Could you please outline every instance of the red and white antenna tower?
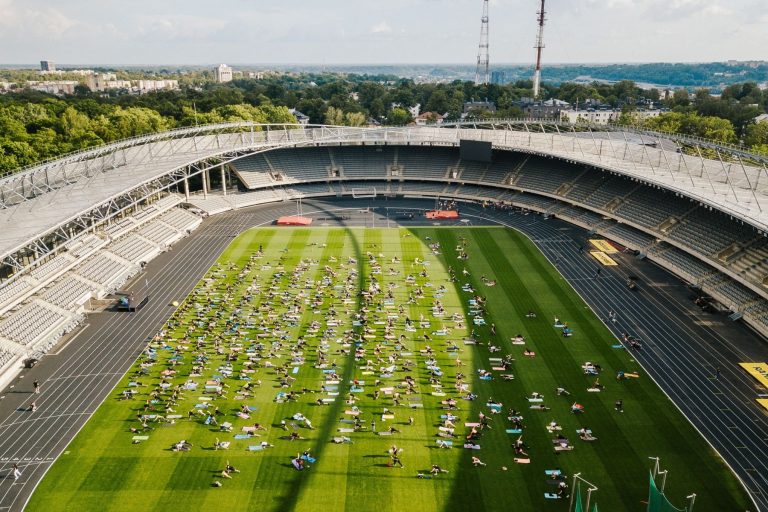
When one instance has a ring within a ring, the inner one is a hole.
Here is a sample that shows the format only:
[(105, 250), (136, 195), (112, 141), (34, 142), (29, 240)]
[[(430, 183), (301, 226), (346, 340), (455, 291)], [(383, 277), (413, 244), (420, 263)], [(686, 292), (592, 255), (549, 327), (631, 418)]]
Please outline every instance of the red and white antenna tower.
[(535, 70), (533, 80), (533, 93), (534, 99), (538, 98), (540, 94), (541, 78), (541, 67), (542, 51), (544, 47), (543, 36), (544, 27), (546, 19), (545, 4), (545, 0), (541, 0), (541, 7), (538, 13), (538, 31), (536, 43), (537, 56)]
[(481, 20), (481, 31), (475, 79), (475, 84), (488, 84), (490, 79), (489, 68), (489, 0), (483, 0), (483, 14)]

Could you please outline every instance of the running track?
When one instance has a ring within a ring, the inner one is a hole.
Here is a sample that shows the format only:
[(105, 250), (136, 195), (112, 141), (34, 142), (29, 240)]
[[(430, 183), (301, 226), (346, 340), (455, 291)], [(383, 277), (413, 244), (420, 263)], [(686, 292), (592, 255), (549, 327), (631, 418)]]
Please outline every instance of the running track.
[[(768, 418), (754, 400), (757, 393), (754, 381), (734, 363), (768, 360), (765, 342), (742, 325), (701, 313), (687, 298), (687, 290), (677, 280), (651, 264), (620, 255), (622, 265), (605, 271), (595, 280), (596, 262), (576, 249), (585, 243), (585, 230), (536, 215), (511, 214), (467, 206), (462, 213), (477, 224), (501, 223), (516, 228), (529, 236), (600, 317), (607, 320), (609, 310), (619, 313), (616, 322), (607, 324), (615, 333), (628, 332), (644, 339), (644, 349), (634, 355), (666, 393), (734, 469), (761, 510), (768, 511)], [(270, 223), (276, 216), (293, 213), (294, 204), (251, 208), (210, 217), (194, 234), (151, 262), (137, 281), (148, 280), (151, 302), (138, 313), (103, 312), (89, 316), (87, 326), (31, 370), (25, 371), (0, 397), (0, 512), (21, 510), (45, 472), (136, 359), (146, 340), (160, 328), (174, 310), (168, 303), (184, 298), (235, 236), (249, 227)], [(359, 201), (313, 201), (304, 203), (305, 214), (349, 207), (347, 224), (386, 226), (389, 222), (384, 216), (358, 213)], [(398, 200), (373, 200), (374, 207), (430, 209), (432, 201)], [(640, 276), (642, 292), (631, 292), (625, 286), (627, 274)], [(18, 463), (24, 475), (16, 483), (10, 475), (11, 464)], [(32, 381), (36, 379), (42, 383), (42, 394), (32, 395)], [(39, 407), (35, 413), (25, 411), (33, 400)], [(713, 379), (715, 367), (722, 369), (720, 379)]]

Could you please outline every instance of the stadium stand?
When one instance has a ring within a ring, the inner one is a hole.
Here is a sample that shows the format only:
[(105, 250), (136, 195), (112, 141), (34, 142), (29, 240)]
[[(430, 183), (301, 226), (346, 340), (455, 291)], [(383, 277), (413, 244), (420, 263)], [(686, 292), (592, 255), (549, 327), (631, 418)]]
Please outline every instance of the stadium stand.
[[(615, 211), (616, 215), (629, 219), (635, 223), (648, 228), (657, 229), (660, 224), (671, 217), (679, 218), (694, 207), (689, 201), (681, 200), (670, 193), (646, 186), (639, 188), (629, 195), (625, 200)], [(653, 209), (648, 207), (654, 205)]]
[(653, 236), (623, 224), (618, 224), (604, 230), (603, 234), (610, 238), (620, 241), (626, 246), (636, 250), (643, 251), (655, 243), (656, 238)]
[(661, 243), (651, 249), (648, 253), (649, 257), (655, 260), (660, 260), (667, 267), (673, 268), (679, 274), (683, 274), (691, 283), (698, 284), (706, 277), (716, 273), (716, 269), (704, 263), (700, 260), (684, 251), (665, 243)]
[(83, 304), (92, 296), (94, 286), (73, 274), (71, 274), (58, 281), (55, 285), (51, 286), (42, 296), (42, 300), (68, 310), (80, 308), (76, 307)]
[(24, 278), (14, 280), (14, 281), (0, 289), (0, 313), (7, 311), (16, 305), (33, 291), (34, 287), (32, 283)]
[[(331, 191), (329, 185), (326, 183), (309, 183), (311, 184), (295, 185), (285, 189), (291, 197), (321, 195), (328, 195)], [(364, 186), (370, 186), (369, 184)]]
[(104, 233), (109, 237), (114, 239), (118, 238), (123, 235), (137, 227), (136, 221), (131, 217), (126, 217), (104, 228)]
[(574, 167), (566, 163), (551, 159), (547, 159), (539, 157), (531, 157), (515, 182), (515, 186), (524, 189), (553, 194), (565, 183), (567, 183), (574, 178)]
[(202, 221), (200, 217), (188, 211), (181, 208), (173, 208), (161, 216), (159, 220), (166, 224), (183, 233), (186, 233), (192, 231), (198, 227)]
[[(422, 194), (432, 196), (438, 196), (442, 195), (446, 184), (438, 182), (403, 182), (402, 194), (417, 195)], [(467, 190), (464, 194), (471, 195)]]
[(541, 211), (545, 211), (557, 203), (554, 199), (546, 197), (526, 194), (519, 194), (512, 199), (513, 203), (518, 205), (535, 209)]
[(332, 147), (333, 159), (340, 170), (343, 177), (350, 179), (363, 179), (367, 178), (372, 179), (384, 179), (387, 175), (387, 170), (389, 166), (393, 165), (395, 158), (395, 153), (393, 148), (387, 146), (371, 148), (356, 146), (349, 146), (339, 150)]
[(761, 237), (749, 244), (749, 247), (735, 255), (730, 264), (733, 271), (738, 273), (748, 280), (763, 284), (768, 274), (768, 238)]
[(202, 195), (198, 195), (190, 197), (189, 204), (211, 215), (224, 212), (233, 209), (233, 205), (226, 197), (213, 194), (208, 194), (208, 198)]
[(459, 194), (480, 199), (493, 200), (498, 200), (500, 193), (498, 189), (491, 187), (486, 187), (474, 185), (465, 185), (459, 188)]
[(722, 213), (708, 210), (704, 208), (698, 208), (685, 217), (682, 221), (669, 231), (668, 235), (673, 239), (687, 246), (695, 249), (705, 256), (713, 258), (721, 251), (736, 243), (745, 243), (755, 237), (757, 231), (750, 226), (734, 221)]
[(121, 286), (132, 276), (138, 272), (138, 267), (122, 262), (115, 257), (111, 257), (106, 253), (100, 253), (91, 257), (78, 267), (75, 271), (78, 275), (102, 287), (96, 297), (102, 297), (114, 291)]
[(141, 236), (157, 244), (163, 248), (171, 245), (183, 237), (184, 235), (169, 225), (161, 221), (153, 221), (138, 231)]
[(456, 169), (459, 164), (458, 154), (452, 148), (399, 148), (397, 156), (397, 166), (402, 169), (401, 175), (410, 179), (423, 179), (446, 180), (448, 177), (449, 169)]
[[(328, 179), (330, 170), (333, 166), (327, 148), (297, 148), (291, 151), (279, 150), (255, 155), (238, 160), (234, 163), (237, 174), (242, 177), (248, 188), (252, 188), (252, 180), (265, 181), (257, 174), (272, 173), (280, 178), (272, 181), (272, 185), (283, 183), (292, 183), (298, 181), (314, 181)], [(249, 176), (249, 172), (257, 173), (254, 177)], [(254, 170), (250, 172), (244, 166)]]
[(148, 261), (157, 255), (161, 250), (158, 244), (152, 242), (142, 236), (135, 234), (130, 234), (109, 245), (108, 250), (113, 253), (135, 264)]
[(627, 195), (640, 185), (630, 181), (622, 177), (614, 175), (609, 175), (598, 188), (585, 198), (584, 202), (588, 205), (599, 209), (612, 211), (608, 204), (621, 200), (619, 199)]
[(12, 314), (5, 320), (0, 323), (0, 336), (25, 346), (33, 347), (44, 350), (50, 347), (60, 336), (74, 328), (82, 319), (82, 315), (75, 315), (40, 301), (33, 301)]
[(268, 162), (263, 154), (259, 154), (242, 158), (234, 161), (231, 164), (233, 169), (241, 179), (248, 189), (259, 188), (273, 185), (275, 181), (272, 177), (273, 170), (270, 167)]
[(94, 242), (94, 246), (89, 244), (90, 241), (96, 242), (97, 236), (92, 239), (87, 241), (84, 240), (82, 245), (68, 253), (61, 254), (53, 258), (32, 270), (29, 274), (32, 278), (39, 282), (45, 282), (56, 277), (74, 265), (77, 257), (82, 257), (81, 254), (88, 255), (93, 250), (102, 245), (102, 241), (98, 238), (98, 247)]
[(466, 161), (462, 160), (459, 164), (457, 178), (465, 182), (484, 182), (490, 166), (490, 164), (477, 162)]
[(585, 203), (587, 197), (594, 193), (610, 176), (606, 173), (595, 170), (590, 170), (581, 175), (578, 180), (571, 183), (571, 188), (565, 194), (568, 200), (578, 203)]
[[(82, 259), (92, 254), (105, 245), (106, 245), (107, 241), (95, 235), (89, 234), (64, 245), (64, 249), (71, 255), (78, 259)], [(35, 274), (39, 268), (31, 272), (34, 278)]]

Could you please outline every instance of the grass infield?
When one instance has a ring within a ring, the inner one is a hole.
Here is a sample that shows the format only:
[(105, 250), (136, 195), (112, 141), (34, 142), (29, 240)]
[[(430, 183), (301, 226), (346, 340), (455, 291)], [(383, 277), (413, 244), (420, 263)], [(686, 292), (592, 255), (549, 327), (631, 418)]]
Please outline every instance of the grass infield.
[[(31, 498), (28, 511), (237, 511), (242, 510), (363, 511), (509, 510), (568, 511), (568, 500), (545, 500), (544, 493), (558, 490), (545, 476), (545, 470), (559, 468), (568, 476), (578, 472), (600, 489), (592, 495), (602, 511), (645, 510), (651, 457), (658, 456), (669, 473), (665, 489), (672, 502), (682, 505), (687, 494), (697, 493), (696, 511), (734, 511), (748, 508), (748, 496), (725, 465), (625, 350), (612, 348), (616, 340), (527, 238), (504, 228), (420, 228), (416, 229), (268, 228), (251, 230), (236, 238), (154, 341), (51, 468)], [(508, 411), (514, 407), (523, 417), (523, 438), (531, 463), (516, 464)], [(454, 437), (437, 437), (447, 398), (458, 397)], [(464, 439), (482, 412), (490, 419), (477, 442), (481, 450), (463, 449)], [(603, 392), (587, 392), (597, 377), (586, 375), (581, 366), (588, 360), (600, 366)], [(369, 333), (360, 346), (353, 338), (364, 333), (353, 317), (365, 308)], [(348, 396), (354, 396), (363, 428), (353, 432), (339, 432), (354, 427)], [(291, 461), (306, 450), (316, 461), (300, 472)], [(572, 451), (555, 452), (553, 442), (556, 432), (568, 438)], [(359, 293), (375, 279), (382, 291), (367, 302)], [(231, 433), (206, 422), (206, 411), (217, 409), (217, 424), (232, 423)], [(476, 316), (469, 301), (476, 295), (487, 298), (485, 312)], [(531, 393), (542, 393), (547, 411), (532, 410)], [(404, 468), (392, 467), (388, 449), (397, 445)], [(567, 339), (553, 323), (557, 316), (575, 332)], [(576, 429), (589, 427), (598, 441), (580, 441)], [(639, 378), (616, 381), (617, 371), (638, 372)], [(243, 428), (263, 424), (255, 437), (243, 438)], [(193, 443), (189, 452), (170, 449), (181, 439)], [(239, 470), (230, 480), (221, 476), (227, 462)], [(507, 371), (491, 358), (514, 357)], [(377, 433), (392, 426), (398, 431), (387, 437), (371, 432), (373, 419)], [(428, 478), (433, 463), (448, 471)], [(550, 434), (546, 427), (554, 419), (563, 429)], [(500, 414), (493, 414), (488, 400), (503, 404)], [(463, 372), (465, 389), (457, 389), (456, 372)], [(584, 414), (570, 413), (574, 401), (584, 406)], [(436, 299), (445, 310), (443, 316), (433, 316)], [(334, 444), (333, 437), (348, 436), (352, 443)], [(273, 445), (257, 452), (248, 449), (263, 442)], [(414, 379), (413, 392), (407, 393), (406, 374)], [(297, 412), (310, 420), (313, 428), (294, 418)], [(493, 380), (480, 380), (479, 369), (490, 372)], [(452, 441), (452, 448), (439, 448), (436, 440)], [(459, 260), (461, 245), (466, 243), (467, 261)], [(478, 397), (473, 401), (461, 399), (468, 389)], [(617, 399), (623, 400), (624, 413), (613, 410)], [(525, 345), (511, 344), (517, 334), (524, 336)], [(415, 324), (415, 332), (405, 330), (407, 317)], [(570, 391), (570, 396), (557, 396), (558, 386)], [(472, 456), (478, 457), (486, 466), (473, 467)], [(320, 369), (319, 350), (325, 352), (325, 367)], [(227, 449), (213, 449), (216, 442), (229, 444)], [(174, 404), (169, 402), (175, 388), (180, 388)], [(449, 267), (455, 271), (456, 283), (449, 280)], [(477, 345), (464, 344), (474, 333)], [(295, 390), (296, 399), (279, 398)], [(392, 322), (389, 338), (385, 337), (388, 319)], [(526, 349), (536, 353), (534, 359), (523, 355)], [(248, 419), (237, 416), (246, 406)], [(286, 440), (295, 431), (302, 439)], [(490, 344), (501, 350), (490, 354)]]

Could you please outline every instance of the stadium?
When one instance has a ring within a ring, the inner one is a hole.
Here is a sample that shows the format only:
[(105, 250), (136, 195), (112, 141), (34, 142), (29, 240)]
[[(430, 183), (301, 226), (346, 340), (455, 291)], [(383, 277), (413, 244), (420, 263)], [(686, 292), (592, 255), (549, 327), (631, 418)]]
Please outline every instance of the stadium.
[(0, 286), (0, 378), (1, 388), (0, 510), (244, 509), (275, 510), (504, 510), (674, 510), (684, 505), (697, 510), (768, 510), (766, 337), (768, 325), (768, 158), (705, 140), (618, 127), (498, 120), (427, 127), (362, 128), (236, 123), (188, 128), (130, 139), (56, 159), (10, 175), (0, 181), (2, 280)]

